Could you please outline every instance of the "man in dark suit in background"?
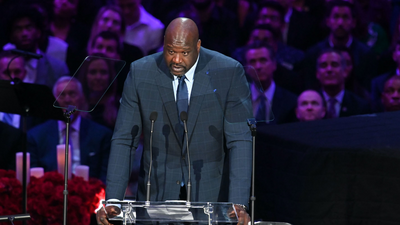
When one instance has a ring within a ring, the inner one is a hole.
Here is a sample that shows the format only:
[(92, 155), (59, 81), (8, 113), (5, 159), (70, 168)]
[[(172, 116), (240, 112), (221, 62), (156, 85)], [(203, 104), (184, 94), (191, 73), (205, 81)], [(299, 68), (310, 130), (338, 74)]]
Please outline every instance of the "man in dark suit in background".
[[(71, 169), (73, 173), (76, 165), (85, 165), (89, 166), (89, 176), (101, 179), (104, 183), (106, 178), (108, 158), (109, 154), (112, 131), (105, 127), (82, 117), (80, 111), (76, 111), (71, 117), (70, 130), (70, 138), (72, 165)], [(49, 121), (35, 127), (28, 131), (28, 150), (31, 155), (31, 167), (43, 167), (45, 171), (57, 171), (57, 145), (65, 143), (65, 122), (61, 121), (49, 120)], [(81, 110), (85, 109), (85, 102), (81, 85), (79, 81), (73, 77), (69, 84), (70, 77), (64, 76), (57, 81), (53, 89), (53, 93), (59, 105), (65, 108), (71, 105)]]
[(253, 107), (253, 112), (257, 121), (272, 124), (278, 124), (290, 122), (295, 122), (295, 113), (294, 111), (296, 106), (297, 96), (275, 84), (273, 77), (277, 67), (277, 63), (272, 48), (261, 43), (256, 42), (246, 47), (248, 48), (245, 55), (246, 61), (246, 70), (249, 75), (252, 82), (251, 87)]
[[(149, 148), (151, 121), (147, 118), (155, 112), (158, 116), (154, 124), (153, 143), (153, 163), (151, 181), (150, 201), (185, 200), (188, 174), (187, 153), (190, 149), (192, 184), (191, 199), (196, 202), (208, 202), (227, 201), (235, 203), (239, 218), (239, 222), (247, 224), (249, 217), (241, 205), (247, 205), (250, 193), (251, 161), (251, 134), (245, 119), (252, 117), (250, 94), (243, 69), (240, 63), (217, 52), (202, 48), (197, 26), (192, 20), (185, 18), (177, 18), (170, 23), (165, 32), (164, 51), (140, 59), (132, 63), (130, 73), (126, 80), (112, 142), (107, 178), (106, 200), (113, 199), (123, 200), (129, 176), (130, 153), (138, 147), (140, 135), (144, 135), (144, 147), (139, 176), (137, 200), (142, 201), (146, 200), (146, 186), (150, 160)], [(120, 209), (109, 205), (97, 212), (97, 224), (108, 224), (106, 213), (113, 218)], [(183, 111), (188, 112), (187, 126), (190, 148), (187, 148), (180, 116)]]
[(317, 69), (316, 76), (320, 83), (322, 90), (322, 95), (327, 105), (327, 118), (333, 118), (350, 116), (354, 115), (370, 113), (370, 108), (368, 102), (345, 89), (345, 80), (347, 75), (345, 71), (345, 60), (339, 51), (332, 49), (326, 49), (320, 53), (320, 55), (317, 60)]

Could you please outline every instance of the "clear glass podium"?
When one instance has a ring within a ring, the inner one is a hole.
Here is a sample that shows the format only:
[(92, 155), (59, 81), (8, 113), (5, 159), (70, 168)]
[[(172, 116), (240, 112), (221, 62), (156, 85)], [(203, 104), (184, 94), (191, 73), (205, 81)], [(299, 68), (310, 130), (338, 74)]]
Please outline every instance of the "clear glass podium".
[(232, 203), (226, 202), (197, 202), (175, 201), (156, 202), (134, 201), (102, 201), (106, 204), (121, 205), (121, 215), (108, 219), (111, 221), (122, 221), (124, 225), (127, 224), (140, 223), (147, 224), (151, 222), (168, 223), (181, 223), (185, 222), (203, 224), (215, 224), (219, 223), (228, 224), (237, 224), (238, 220), (237, 213)]

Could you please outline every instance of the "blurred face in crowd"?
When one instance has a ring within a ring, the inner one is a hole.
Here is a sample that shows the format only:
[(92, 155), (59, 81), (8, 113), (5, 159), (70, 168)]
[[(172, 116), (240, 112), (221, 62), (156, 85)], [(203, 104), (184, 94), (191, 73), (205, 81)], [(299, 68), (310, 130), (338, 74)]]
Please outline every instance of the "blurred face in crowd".
[(247, 71), (253, 81), (256, 82), (260, 81), (263, 84), (268, 87), (272, 81), (273, 77), (273, 74), (276, 69), (276, 61), (272, 59), (270, 52), (266, 47), (261, 47), (263, 48), (253, 49), (249, 49), (246, 53), (245, 58), (246, 56), (247, 68), (248, 66)]
[(127, 24), (130, 25), (137, 21), (139, 19), (140, 13), (140, 8), (141, 0), (117, 0), (117, 2), (122, 11)]
[(90, 91), (95, 92), (104, 92), (108, 86), (110, 82), (110, 72), (111, 72), (108, 67), (108, 65), (106, 61), (102, 59), (98, 59), (91, 61), (91, 62), (88, 68), (87, 75), (86, 80), (87, 78), (87, 84)]
[[(169, 68), (171, 73), (176, 76), (183, 76), (186, 72), (190, 70), (197, 60), (200, 51), (201, 43), (200, 39), (198, 39), (198, 32), (197, 35), (192, 32), (188, 29), (186, 29), (179, 27), (173, 27), (166, 32), (164, 42), (164, 48), (163, 52), (164, 58)], [(193, 27), (189, 28), (194, 30), (197, 30), (197, 27)], [(192, 25), (195, 26), (194, 22)]]
[(112, 10), (107, 10), (102, 15), (99, 21), (98, 28), (99, 28), (98, 32), (105, 31), (110, 31), (114, 32), (118, 34), (121, 34), (121, 27), (122, 19), (118, 13)]
[(247, 44), (249, 44), (253, 43), (257, 41), (267, 43), (272, 46), (276, 45), (275, 44), (275, 41), (272, 33), (268, 30), (260, 29), (255, 29), (257, 30), (253, 30), (250, 35), (249, 40)]
[(76, 15), (79, 1), (77, 0), (54, 0), (54, 11), (55, 15), (62, 17), (69, 18), (75, 15)]
[(60, 107), (66, 108), (70, 105), (75, 106), (79, 109), (81, 109), (83, 105), (83, 94), (79, 84), (76, 81), (72, 80), (68, 84), (68, 80), (57, 83), (53, 91), (53, 93)]
[(385, 109), (385, 111), (396, 111), (400, 110), (400, 77), (396, 76), (395, 76), (386, 81), (385, 84), (381, 99)]
[(26, 18), (22, 18), (17, 20), (13, 23), (12, 28), (10, 39), (12, 43), (16, 45), (17, 48), (23, 50), (27, 51), (36, 52), (36, 50), (38, 46), (38, 41), (41, 35), (41, 33), (32, 20), (27, 17)]
[(348, 38), (352, 31), (355, 27), (356, 23), (354, 18), (352, 16), (351, 10), (349, 7), (343, 6), (337, 6), (332, 8), (332, 10), (329, 17), (327, 19), (327, 26), (330, 28), (331, 32), (335, 38), (340, 39)]
[(342, 56), (338, 53), (334, 52), (328, 52), (323, 54), (318, 58), (317, 63), (317, 78), (320, 82), (323, 87), (326, 86), (339, 86), (343, 88), (344, 88), (344, 83), (346, 76), (346, 74), (344, 70), (344, 65), (342, 65), (343, 60)]
[(256, 23), (257, 25), (266, 24), (268, 24), (277, 30), (281, 30), (283, 26), (283, 22), (282, 19), (283, 15), (280, 15), (279, 11), (276, 10), (272, 8), (265, 7), (260, 10)]
[(105, 39), (102, 37), (97, 37), (93, 44), (93, 46), (90, 50), (89, 54), (91, 55), (95, 53), (101, 53), (105, 55), (106, 57), (116, 59), (120, 59), (120, 56), (118, 52), (118, 42), (114, 39)]
[(322, 98), (318, 92), (311, 90), (306, 90), (299, 96), (297, 102), (296, 115), (300, 122), (301, 121), (310, 121), (322, 119), (325, 115), (326, 111)]
[(392, 57), (394, 61), (397, 65), (399, 68), (400, 66), (400, 44), (397, 44), (394, 51), (393, 52)]
[(11, 75), (12, 78), (19, 78), (17, 79), (22, 80), (25, 78), (26, 74), (25, 63), (23, 58), (19, 57), (15, 58), (11, 63), (9, 67), (9, 69), (10, 77), (7, 72), (7, 67), (12, 57), (4, 57), (0, 59), (0, 79), (5, 80), (9, 80)]

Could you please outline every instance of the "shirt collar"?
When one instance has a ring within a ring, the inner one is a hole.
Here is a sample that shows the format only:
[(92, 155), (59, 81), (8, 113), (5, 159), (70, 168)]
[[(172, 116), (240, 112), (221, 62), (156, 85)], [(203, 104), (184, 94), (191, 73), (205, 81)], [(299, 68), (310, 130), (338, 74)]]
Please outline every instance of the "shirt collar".
[[(271, 84), (267, 90), (263, 90), (262, 89), (263, 93), (270, 103), (271, 102), (272, 102), (273, 97), (275, 92), (276, 86), (275, 82), (273, 81), (272, 80)], [(253, 102), (257, 101), (260, 95), (261, 95), (261, 91), (258, 89), (254, 83), (251, 84), (252, 98)]]
[[(337, 95), (332, 98), (335, 98), (337, 101), (337, 102), (341, 104), (343, 100), (344, 94), (345, 91), (343, 90), (341, 90)], [(324, 91), (322, 91), (322, 93), (326, 102), (328, 102), (329, 99), (333, 97), (330, 96)]]
[[(70, 124), (70, 128), (74, 128), (72, 129), (79, 132), (80, 129), (81, 117), (80, 115), (77, 115), (77, 118)], [(66, 123), (63, 121), (58, 121), (59, 130), (61, 131), (65, 129), (66, 127)]]

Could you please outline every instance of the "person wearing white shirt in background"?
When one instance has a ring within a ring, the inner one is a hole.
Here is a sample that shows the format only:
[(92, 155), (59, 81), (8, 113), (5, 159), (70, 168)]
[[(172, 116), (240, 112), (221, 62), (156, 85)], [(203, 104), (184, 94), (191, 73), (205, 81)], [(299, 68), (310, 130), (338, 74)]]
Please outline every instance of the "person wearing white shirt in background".
[(144, 55), (148, 55), (151, 51), (155, 51), (162, 46), (162, 42), (164, 29), (164, 25), (157, 19), (147, 12), (141, 4), (141, 0), (116, 0), (122, 11), (127, 25), (126, 29), (124, 41), (129, 44), (137, 46), (143, 51)]

